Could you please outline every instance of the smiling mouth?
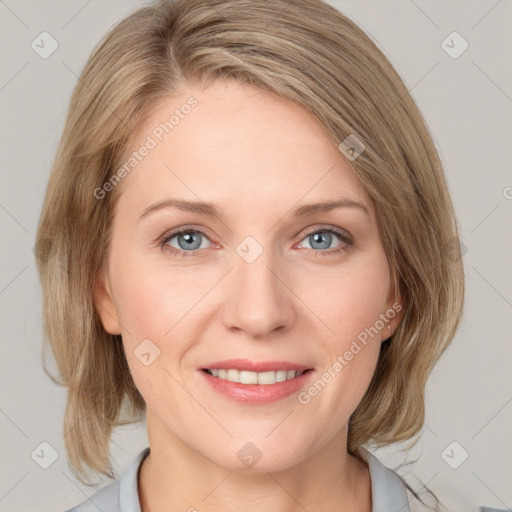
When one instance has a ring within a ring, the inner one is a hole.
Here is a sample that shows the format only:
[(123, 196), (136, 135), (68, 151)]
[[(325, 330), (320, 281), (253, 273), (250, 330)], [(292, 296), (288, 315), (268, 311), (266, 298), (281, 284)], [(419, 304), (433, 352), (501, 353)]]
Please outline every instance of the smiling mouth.
[(281, 370), (261, 372), (256, 372), (233, 369), (203, 369), (204, 372), (218, 379), (238, 383), (252, 385), (256, 384), (263, 385), (269, 385), (290, 380), (297, 378), (312, 370), (308, 369), (303, 371), (287, 370)]

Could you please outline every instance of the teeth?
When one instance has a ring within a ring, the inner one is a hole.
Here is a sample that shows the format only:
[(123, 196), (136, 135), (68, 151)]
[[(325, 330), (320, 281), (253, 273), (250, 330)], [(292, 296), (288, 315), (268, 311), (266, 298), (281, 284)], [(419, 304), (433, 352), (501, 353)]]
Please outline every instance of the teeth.
[(275, 372), (276, 376), (276, 382), (282, 382), (286, 380), (287, 378), (287, 371), (285, 370), (279, 370)]
[(282, 370), (262, 372), (242, 371), (234, 369), (214, 369), (206, 371), (211, 375), (221, 379), (244, 384), (255, 384), (266, 385), (273, 384), (298, 377), (302, 375), (304, 371), (297, 372), (293, 370)]
[(226, 371), (226, 380), (228, 380), (234, 382), (240, 382), (240, 376), (238, 371), (234, 369), (229, 369), (227, 370)]
[(257, 380), (258, 384), (275, 384), (276, 382), (276, 372), (274, 371), (270, 371), (266, 372), (262, 372), (255, 375), (257, 375)]

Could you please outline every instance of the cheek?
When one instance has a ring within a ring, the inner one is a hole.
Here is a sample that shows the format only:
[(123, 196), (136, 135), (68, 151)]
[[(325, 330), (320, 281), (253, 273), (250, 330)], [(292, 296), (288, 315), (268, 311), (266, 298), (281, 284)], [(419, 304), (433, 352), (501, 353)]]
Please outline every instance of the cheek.
[(385, 314), (390, 283), (387, 262), (384, 254), (378, 254), (367, 261), (361, 260), (356, 262), (353, 266), (311, 277), (303, 280), (301, 288), (305, 303), (309, 305), (315, 316), (322, 320), (324, 327), (324, 340), (334, 348), (343, 349), (344, 346), (349, 346), (352, 340), (358, 337), (363, 338), (369, 329), (375, 336), (375, 326), (382, 328), (381, 322), (378, 322), (380, 315)]
[(141, 264), (134, 259), (133, 264), (127, 264), (124, 268), (112, 273), (112, 282), (118, 297), (116, 307), (119, 319), (123, 327), (123, 343), (130, 371), (136, 386), (150, 408), (158, 408), (158, 404), (176, 402), (186, 399), (181, 388), (172, 377), (177, 375), (176, 370), (188, 346), (187, 337), (184, 328), (190, 319), (186, 314), (190, 307), (190, 294), (181, 292), (188, 289), (183, 282), (185, 273), (175, 273), (172, 277), (162, 269)]
[(129, 333), (129, 337), (135, 342), (140, 338), (153, 338), (160, 341), (186, 313), (192, 307), (194, 296), (197, 302), (198, 288), (194, 283), (194, 279), (185, 272), (169, 272), (169, 268), (161, 268), (161, 265), (150, 265), (142, 259), (134, 258), (132, 262), (127, 261), (125, 267), (112, 272), (112, 279), (117, 298), (116, 307), (120, 322)]
[[(322, 320), (321, 328), (324, 335), (320, 337), (318, 344), (321, 348), (323, 365), (318, 377), (320, 381), (316, 387), (321, 393), (322, 397), (319, 401), (341, 420), (351, 414), (362, 398), (373, 376), (380, 352), (382, 338), (386, 329), (380, 317), (386, 312), (389, 286), (389, 274), (385, 254), (381, 253), (365, 260), (361, 259), (352, 267), (323, 276), (318, 275), (313, 288), (309, 287), (310, 292), (304, 302), (315, 305), (314, 314)], [(317, 390), (312, 390), (313, 395)]]
[(123, 343), (131, 373), (138, 388), (147, 401), (156, 395), (160, 399), (168, 393), (181, 393), (169, 372), (174, 376), (182, 363), (188, 363), (189, 349), (195, 344), (204, 321), (204, 306), (207, 301), (199, 301), (215, 283), (219, 277), (212, 275), (199, 279), (189, 270), (169, 267), (165, 259), (154, 260), (147, 256), (142, 256), (124, 251), (123, 267), (111, 268), (110, 274), (113, 287), (116, 293), (116, 308), (119, 319), (123, 327)]

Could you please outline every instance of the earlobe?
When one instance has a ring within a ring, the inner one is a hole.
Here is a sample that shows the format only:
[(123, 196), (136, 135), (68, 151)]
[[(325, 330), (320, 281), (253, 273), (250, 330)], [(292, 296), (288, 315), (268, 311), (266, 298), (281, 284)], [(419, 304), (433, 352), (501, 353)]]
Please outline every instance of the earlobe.
[(99, 315), (104, 329), (110, 334), (116, 335), (121, 333), (121, 327), (118, 318), (116, 306), (111, 293), (108, 278), (104, 272), (100, 272), (97, 277), (95, 285), (94, 296), (94, 304)]

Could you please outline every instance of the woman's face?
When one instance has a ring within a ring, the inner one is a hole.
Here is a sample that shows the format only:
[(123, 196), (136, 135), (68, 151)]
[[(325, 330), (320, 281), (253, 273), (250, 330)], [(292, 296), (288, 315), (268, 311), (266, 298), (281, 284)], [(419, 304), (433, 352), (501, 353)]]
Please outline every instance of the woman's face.
[[(143, 124), (133, 144), (134, 158), (118, 176), (122, 181), (103, 190), (120, 187), (105, 281), (100, 278), (95, 301), (107, 332), (121, 333), (128, 363), (136, 385), (147, 404), (147, 417), (151, 443), (179, 443), (214, 463), (228, 469), (276, 470), (291, 467), (314, 456), (319, 450), (346, 449), (346, 429), (350, 417), (366, 391), (377, 363), (381, 342), (396, 328), (398, 317), (393, 286), (372, 203), (339, 150), (330, 144), (319, 124), (304, 111), (249, 86), (219, 80), (204, 90), (191, 86), (187, 94), (164, 101)], [(337, 208), (310, 205), (341, 202)], [(309, 370), (294, 378), (294, 371)]]

